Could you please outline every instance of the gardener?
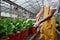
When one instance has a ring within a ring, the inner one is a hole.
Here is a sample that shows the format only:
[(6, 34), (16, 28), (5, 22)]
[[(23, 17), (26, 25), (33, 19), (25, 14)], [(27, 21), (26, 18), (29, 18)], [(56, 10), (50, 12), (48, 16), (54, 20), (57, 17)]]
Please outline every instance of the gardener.
[[(59, 0), (44, 0), (43, 5), (39, 13), (36, 15), (36, 19), (38, 19), (39, 21), (33, 26), (37, 27), (38, 26), (43, 22), (43, 24), (40, 30), (40, 40), (56, 40), (56, 22), (55, 18), (57, 11), (58, 13), (59, 5)], [(44, 12), (44, 18), (40, 20), (39, 19), (39, 18)]]

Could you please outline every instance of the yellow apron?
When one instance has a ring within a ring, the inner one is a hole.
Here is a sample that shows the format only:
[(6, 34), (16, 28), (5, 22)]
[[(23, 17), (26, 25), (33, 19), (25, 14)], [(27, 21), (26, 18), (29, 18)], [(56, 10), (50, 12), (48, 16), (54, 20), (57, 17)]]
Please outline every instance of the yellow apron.
[[(44, 22), (43, 23), (43, 24), (40, 30), (40, 40), (56, 40), (56, 22), (55, 17), (52, 18)], [(49, 7), (44, 6), (44, 16), (45, 18), (48, 14), (50, 7), (48, 6)]]

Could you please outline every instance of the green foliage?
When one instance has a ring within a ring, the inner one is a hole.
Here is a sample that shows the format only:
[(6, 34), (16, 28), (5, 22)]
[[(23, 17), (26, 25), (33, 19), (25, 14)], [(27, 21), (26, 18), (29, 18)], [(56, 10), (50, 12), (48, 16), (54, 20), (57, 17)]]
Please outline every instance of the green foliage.
[(60, 21), (60, 11), (58, 14), (57, 12), (56, 20), (59, 21)]
[(58, 21), (59, 22), (58, 26), (60, 26), (60, 12), (58, 14), (57, 12), (56, 21)]
[(17, 19), (5, 18), (1, 19), (3, 18), (0, 18), (0, 37), (6, 36), (7, 35), (12, 32), (15, 32), (20, 31), (33, 26), (34, 24), (35, 23), (31, 20), (25, 19)]

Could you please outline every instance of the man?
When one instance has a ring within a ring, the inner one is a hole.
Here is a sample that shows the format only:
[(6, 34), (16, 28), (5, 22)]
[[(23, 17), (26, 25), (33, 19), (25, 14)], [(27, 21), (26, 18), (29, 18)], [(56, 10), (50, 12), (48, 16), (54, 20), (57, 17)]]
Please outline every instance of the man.
[[(43, 24), (40, 30), (41, 34), (40, 32), (40, 40), (56, 40), (56, 23), (54, 22), (56, 22), (55, 18), (55, 14), (58, 12), (59, 6), (59, 0), (44, 0), (44, 3), (40, 11), (36, 16), (36, 20), (37, 18), (39, 21), (33, 26), (37, 27), (38, 26), (43, 22)], [(39, 18), (44, 12), (44, 18), (40, 20), (39, 19)]]

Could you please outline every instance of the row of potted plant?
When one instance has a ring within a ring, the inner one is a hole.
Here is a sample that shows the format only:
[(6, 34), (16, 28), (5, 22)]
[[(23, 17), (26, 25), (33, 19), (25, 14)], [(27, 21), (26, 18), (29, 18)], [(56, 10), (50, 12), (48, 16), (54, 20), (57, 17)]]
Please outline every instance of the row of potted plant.
[(6, 18), (2, 18), (4, 19), (0, 18), (0, 38), (2, 38), (8, 40), (24, 40), (22, 39), (26, 37), (31, 33), (32, 34), (36, 33), (36, 29), (38, 29), (33, 27), (34, 23), (32, 20), (24, 19), (18, 19)]

